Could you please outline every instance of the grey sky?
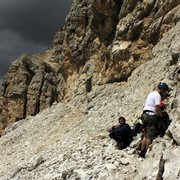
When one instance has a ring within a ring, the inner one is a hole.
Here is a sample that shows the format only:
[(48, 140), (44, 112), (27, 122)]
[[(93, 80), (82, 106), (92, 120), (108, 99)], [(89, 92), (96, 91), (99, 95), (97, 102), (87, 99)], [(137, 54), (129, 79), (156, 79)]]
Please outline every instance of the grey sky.
[(65, 18), (69, 11), (73, 0), (0, 0), (0, 76), (2, 76), (6, 73), (11, 62), (17, 58), (20, 54), (25, 53), (35, 53), (43, 51), (50, 47), (54, 35), (58, 28), (62, 27), (64, 24)]

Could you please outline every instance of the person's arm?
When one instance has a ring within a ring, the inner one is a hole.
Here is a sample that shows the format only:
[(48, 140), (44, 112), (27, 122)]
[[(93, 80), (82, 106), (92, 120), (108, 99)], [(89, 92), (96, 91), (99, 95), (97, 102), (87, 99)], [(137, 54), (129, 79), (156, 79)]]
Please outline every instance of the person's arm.
[(156, 96), (154, 102), (155, 100), (155, 111), (157, 115), (158, 116), (162, 117), (163, 116), (160, 105), (161, 99), (161, 95), (158, 93)]
[(113, 130), (119, 126), (120, 125), (113, 125), (112, 127), (107, 129), (108, 132), (112, 132)]
[(162, 111), (161, 110), (160, 105), (155, 105), (155, 109), (156, 113), (158, 116), (163, 117)]

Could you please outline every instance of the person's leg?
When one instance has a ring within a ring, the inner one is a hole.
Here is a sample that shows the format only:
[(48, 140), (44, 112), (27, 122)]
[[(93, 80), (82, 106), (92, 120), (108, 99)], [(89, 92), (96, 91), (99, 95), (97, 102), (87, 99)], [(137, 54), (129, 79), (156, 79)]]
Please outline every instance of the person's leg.
[(146, 150), (146, 137), (144, 137), (141, 142), (141, 151)]
[(145, 148), (146, 152), (148, 148), (150, 147), (148, 146), (152, 144), (152, 140), (148, 138), (146, 138), (146, 146), (145, 144), (146, 150)]
[(144, 130), (143, 137), (141, 141), (141, 151), (139, 155), (139, 156), (144, 158), (146, 153), (146, 148), (147, 150), (146, 146), (146, 142), (147, 138), (146, 137), (147, 127), (145, 127)]
[(117, 143), (121, 143), (122, 141), (122, 137), (117, 135), (119, 134), (115, 131), (112, 131), (109, 135), (110, 138), (114, 139)]
[(156, 124), (152, 124), (154, 125), (149, 126), (147, 131), (146, 142), (146, 152), (147, 150), (152, 143), (155, 138), (156, 138), (158, 134), (156, 126)]
[(120, 150), (124, 149), (125, 148), (126, 148), (123, 142), (120, 142), (116, 141), (117, 143), (117, 148)]
[(145, 157), (145, 155), (149, 147), (152, 143), (153, 139), (155, 139), (157, 135), (156, 126), (154, 125), (149, 125), (151, 126), (147, 126), (145, 132), (145, 141), (143, 137), (143, 139), (142, 143), (143, 141), (143, 143), (141, 147), (141, 155), (139, 156), (144, 157)]
[(146, 149), (146, 142), (147, 132), (147, 128), (149, 127), (145, 126), (144, 125), (143, 135), (142, 133), (141, 140), (141, 151), (145, 151)]
[(122, 137), (117, 135), (116, 133), (114, 136), (114, 140), (117, 142), (121, 143), (123, 139), (122, 138)]

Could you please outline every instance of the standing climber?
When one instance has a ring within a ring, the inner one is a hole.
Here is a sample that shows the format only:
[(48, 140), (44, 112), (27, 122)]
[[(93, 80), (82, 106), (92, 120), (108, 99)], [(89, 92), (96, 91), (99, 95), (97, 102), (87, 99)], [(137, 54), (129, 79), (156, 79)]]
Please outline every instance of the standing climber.
[(160, 107), (161, 97), (165, 96), (168, 90), (169, 89), (167, 84), (162, 82), (160, 82), (157, 87), (157, 89), (151, 92), (147, 97), (144, 107), (142, 116), (142, 120), (144, 127), (144, 136), (141, 142), (141, 148), (140, 157), (145, 157), (146, 152), (150, 144), (152, 144), (152, 141), (156, 138), (158, 134), (157, 125), (158, 117), (163, 117), (163, 115), (162, 111)]

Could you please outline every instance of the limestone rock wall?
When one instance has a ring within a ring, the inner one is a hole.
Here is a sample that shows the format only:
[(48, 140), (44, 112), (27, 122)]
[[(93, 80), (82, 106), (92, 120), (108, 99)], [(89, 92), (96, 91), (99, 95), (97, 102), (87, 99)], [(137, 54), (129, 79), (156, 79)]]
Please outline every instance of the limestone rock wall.
[[(60, 67), (60, 71), (64, 76), (68, 77), (66, 82), (68, 86), (67, 92), (68, 96), (72, 94), (76, 95), (77, 89), (81, 88), (86, 89), (87, 84), (91, 87), (96, 84), (101, 84), (126, 81), (136, 67), (153, 58), (152, 57), (152, 49), (172, 27), (174, 27), (179, 20), (179, 4), (177, 0), (169, 1), (160, 1), (156, 0), (148, 1), (120, 1), (112, 0), (105, 3), (103, 1), (96, 0), (92, 1), (74, 1), (71, 11), (67, 17), (65, 27), (57, 32), (53, 41), (53, 53), (52, 60), (59, 63)], [(75, 84), (74, 80), (80, 82)], [(83, 93), (88, 93), (88, 90)]]
[[(8, 124), (26, 117), (28, 115), (34, 115), (46, 108), (52, 105), (53, 102), (68, 101), (73, 100), (75, 105), (82, 106), (88, 103), (87, 94), (92, 91), (93, 86), (119, 82), (126, 82), (136, 68), (148, 61), (154, 58), (153, 47), (179, 22), (180, 6), (178, 0), (167, 0), (163, 1), (159, 0), (142, 1), (120, 0), (111, 0), (106, 2), (99, 0), (93, 0), (81, 1), (75, 0), (73, 4), (70, 12), (66, 19), (65, 26), (58, 30), (54, 37), (51, 48), (45, 52), (35, 55), (23, 55), (13, 62), (3, 82), (1, 96), (2, 112), (0, 116), (2, 127), (6, 127)], [(171, 63), (177, 64), (178, 58), (178, 52), (173, 54)], [(168, 64), (165, 68), (169, 68)]]
[[(50, 64), (46, 62), (39, 56), (24, 54), (11, 64), (11, 65), (3, 83), (2, 90), (2, 98), (1, 102), (2, 104), (1, 116), (4, 127), (13, 122), (24, 118), (29, 115), (35, 115), (42, 110), (52, 105), (53, 102), (58, 101), (58, 96), (57, 94), (58, 90), (58, 86), (63, 86), (59, 81), (58, 76), (56, 76), (56, 72), (54, 68)], [(63, 93), (63, 87), (61, 87), (61, 93)]]

